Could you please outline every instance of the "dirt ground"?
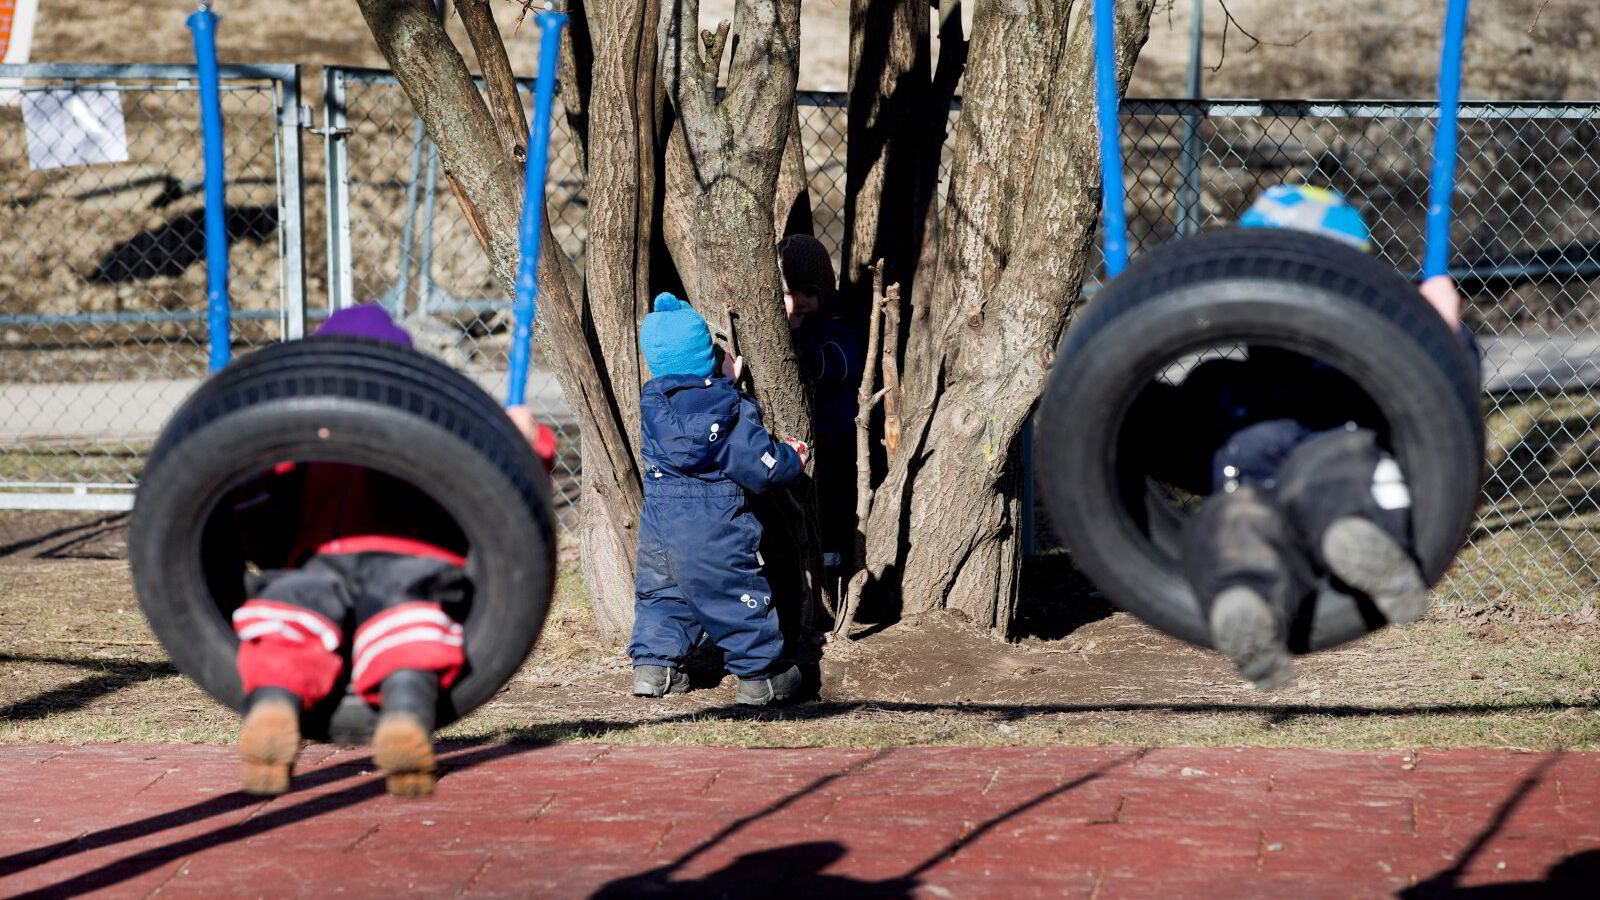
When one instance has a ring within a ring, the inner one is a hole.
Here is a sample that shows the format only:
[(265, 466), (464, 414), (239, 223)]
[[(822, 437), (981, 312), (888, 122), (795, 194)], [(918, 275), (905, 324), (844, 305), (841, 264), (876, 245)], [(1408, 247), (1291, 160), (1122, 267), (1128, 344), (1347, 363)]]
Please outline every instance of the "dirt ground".
[[(1025, 640), (1007, 644), (950, 617), (903, 624), (824, 649), (821, 700), (785, 709), (749, 711), (732, 707), (733, 679), (703, 668), (692, 693), (655, 702), (630, 697), (626, 661), (591, 630), (587, 595), (568, 563), (544, 636), (526, 666), (494, 701), (446, 732), (458, 738), (768, 746), (1024, 745), (1045, 743), (1222, 746), (1600, 748), (1600, 627), (1592, 617), (1519, 618), (1500, 608), (1434, 616), (1411, 628), (1387, 630), (1347, 647), (1301, 660), (1297, 686), (1273, 695), (1258, 694), (1235, 680), (1219, 659), (1176, 642), (1082, 594), (1076, 580), (1035, 569), (1029, 581)], [(236, 728), (233, 716), (173, 670), (143, 622), (127, 570), (123, 516), (3, 513), (0, 524), (0, 742), (185, 741), (226, 744)]]

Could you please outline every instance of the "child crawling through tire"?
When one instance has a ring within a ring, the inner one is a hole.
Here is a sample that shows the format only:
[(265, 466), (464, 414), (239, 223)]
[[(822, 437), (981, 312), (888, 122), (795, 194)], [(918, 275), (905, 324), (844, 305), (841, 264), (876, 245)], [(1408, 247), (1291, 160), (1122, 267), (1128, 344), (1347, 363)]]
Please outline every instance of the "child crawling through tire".
[[(350, 689), (382, 709), (373, 738), (374, 757), (392, 795), (413, 796), (431, 794), (436, 776), (432, 736), (439, 689), (451, 686), (465, 664), (463, 630), (450, 613), (466, 600), (471, 587), (464, 571), (467, 540), (449, 514), (427, 495), (401, 479), (355, 465), (314, 462), (281, 464), (233, 493), (236, 521), (244, 554), (262, 570), (247, 577), (248, 599), (233, 612), (232, 621), (240, 643), (236, 662), (247, 704), (239, 739), (244, 791), (270, 795), (286, 792), (300, 739), (299, 716), (329, 695), (344, 672), (348, 644)], [(317, 334), (351, 336), (411, 347), (411, 339), (380, 307), (365, 305), (337, 311)], [(554, 433), (535, 423), (525, 407), (507, 411), (548, 467), (554, 454)]]
[[(1151, 383), (1129, 413), (1126, 446), (1152, 478), (1207, 498), (1183, 526), (1182, 566), (1208, 624), (1213, 646), (1236, 665), (1240, 675), (1264, 691), (1287, 685), (1292, 679), (1288, 630), (1323, 580), (1367, 596), (1390, 624), (1410, 623), (1424, 615), (1428, 605), (1427, 585), (1411, 548), (1409, 489), (1397, 462), (1385, 447), (1385, 424), (1375, 402), (1346, 375), (1306, 355), (1268, 346), (1246, 346), (1244, 358), (1215, 358), (1197, 365), (1179, 385)], [(1316, 188), (1282, 186), (1266, 191), (1239, 222), (1242, 227), (1291, 227), (1314, 232), (1368, 250), (1368, 232), (1357, 211), (1335, 192)], [(1460, 299), (1447, 275), (1424, 282), (1423, 295), (1458, 332), (1476, 362), (1476, 343), (1460, 321)], [(1174, 432), (1185, 437), (1177, 452), (1168, 452)]]

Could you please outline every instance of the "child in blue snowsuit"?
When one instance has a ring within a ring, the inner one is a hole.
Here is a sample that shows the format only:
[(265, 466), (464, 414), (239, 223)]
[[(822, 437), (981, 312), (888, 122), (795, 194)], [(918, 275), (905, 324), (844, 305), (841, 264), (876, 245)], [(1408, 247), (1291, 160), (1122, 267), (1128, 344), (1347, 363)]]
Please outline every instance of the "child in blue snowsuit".
[(707, 638), (723, 651), (725, 666), (740, 679), (736, 699), (743, 705), (764, 705), (791, 697), (802, 679), (796, 666), (781, 662), (784, 643), (758, 551), (763, 531), (747, 503), (747, 492), (756, 493), (794, 481), (804, 469), (807, 448), (799, 440), (777, 441), (763, 428), (760, 408), (728, 378), (716, 373), (711, 333), (702, 317), (684, 302), (663, 292), (640, 327), (640, 348), (653, 376), (641, 393), (641, 445), (644, 501), (637, 554), (635, 622), (629, 654), (634, 666), (633, 694), (656, 697), (688, 690), (688, 678), (679, 668), (689, 651)]
[[(1303, 354), (1252, 344), (1242, 358), (1213, 359), (1196, 366), (1179, 385), (1151, 383), (1130, 410), (1125, 448), (1151, 478), (1206, 498), (1183, 528), (1183, 570), (1207, 619), (1214, 647), (1234, 663), (1242, 676), (1265, 691), (1287, 684), (1292, 676), (1287, 630), (1319, 583), (1329, 577), (1370, 598), (1389, 623), (1401, 624), (1421, 618), (1428, 606), (1427, 586), (1413, 553), (1410, 528), (1411, 497), (1399, 465), (1384, 445), (1382, 415), (1373, 400), (1348, 376)], [(1288, 227), (1312, 231), (1366, 250), (1368, 233), (1356, 210), (1332, 191), (1295, 185), (1266, 191), (1239, 223), (1245, 227)], [(1447, 276), (1423, 284), (1422, 295), (1458, 330), (1473, 359), (1477, 358), (1475, 341), (1459, 320), (1460, 300)], [(1174, 450), (1169, 435), (1185, 434), (1185, 443)]]

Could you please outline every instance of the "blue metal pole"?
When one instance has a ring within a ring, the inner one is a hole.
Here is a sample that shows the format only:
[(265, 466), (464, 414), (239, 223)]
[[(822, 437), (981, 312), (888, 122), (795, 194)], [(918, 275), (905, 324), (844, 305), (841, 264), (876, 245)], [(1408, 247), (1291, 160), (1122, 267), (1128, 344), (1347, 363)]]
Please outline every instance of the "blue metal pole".
[(560, 32), (567, 20), (567, 14), (546, 9), (537, 15), (541, 37), (538, 75), (536, 80), (534, 113), (526, 161), (524, 203), (520, 225), (520, 257), (513, 308), (515, 321), (511, 347), (507, 406), (524, 404), (532, 351), (533, 327), (537, 312), (537, 269), (545, 199), (551, 114), (559, 57)]
[(207, 277), (208, 367), (211, 372), (218, 372), (228, 364), (230, 357), (230, 331), (228, 241), (225, 216), (224, 144), (220, 94), (220, 81), (215, 40), (217, 16), (209, 10), (209, 4), (202, 4), (201, 8), (188, 17), (187, 24), (192, 32), (197, 65), (202, 124), (204, 167), (204, 212)]
[(1468, 0), (1449, 0), (1439, 70), (1439, 108), (1434, 145), (1426, 228), (1426, 247), (1422, 274), (1424, 278), (1449, 274), (1451, 208), (1455, 184), (1455, 170), (1458, 136), (1458, 113), (1462, 73), (1462, 62)]
[(1101, 173), (1103, 193), (1103, 212), (1102, 223), (1107, 277), (1115, 277), (1126, 267), (1128, 258), (1124, 191), (1119, 126), (1119, 100), (1117, 95), (1114, 44), (1114, 0), (1096, 0), (1093, 11), (1094, 24), (1095, 85), (1101, 152)]

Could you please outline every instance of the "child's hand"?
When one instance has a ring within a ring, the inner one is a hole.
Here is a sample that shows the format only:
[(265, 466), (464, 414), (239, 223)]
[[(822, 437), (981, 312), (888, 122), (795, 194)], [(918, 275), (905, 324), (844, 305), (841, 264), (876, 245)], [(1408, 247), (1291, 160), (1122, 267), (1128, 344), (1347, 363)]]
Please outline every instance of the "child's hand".
[(1419, 288), (1420, 293), (1435, 309), (1452, 329), (1459, 329), (1461, 322), (1461, 312), (1462, 300), (1450, 276), (1446, 275), (1437, 275), (1424, 280)]
[(722, 374), (736, 384), (741, 379), (743, 364), (742, 355), (731, 359), (724, 354), (723, 361)]
[(807, 465), (809, 457), (809, 451), (806, 443), (797, 439), (790, 438), (783, 442), (794, 449), (798, 456), (802, 466)]
[(543, 463), (548, 473), (553, 469), (557, 447), (557, 439), (553, 430), (537, 421), (532, 412), (526, 405), (509, 406), (506, 411), (508, 416), (531, 446), (535, 454)]

